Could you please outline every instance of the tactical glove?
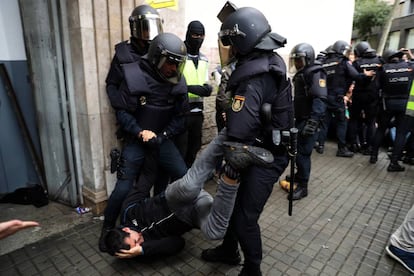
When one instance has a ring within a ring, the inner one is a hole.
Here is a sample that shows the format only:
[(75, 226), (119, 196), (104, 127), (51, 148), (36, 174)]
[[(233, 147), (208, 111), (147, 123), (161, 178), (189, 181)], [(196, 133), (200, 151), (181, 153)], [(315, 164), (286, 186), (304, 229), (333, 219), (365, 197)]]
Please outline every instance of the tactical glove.
[(306, 123), (302, 130), (301, 134), (308, 137), (314, 135), (317, 130), (319, 124), (318, 121), (317, 121), (313, 119), (308, 119), (306, 122)]

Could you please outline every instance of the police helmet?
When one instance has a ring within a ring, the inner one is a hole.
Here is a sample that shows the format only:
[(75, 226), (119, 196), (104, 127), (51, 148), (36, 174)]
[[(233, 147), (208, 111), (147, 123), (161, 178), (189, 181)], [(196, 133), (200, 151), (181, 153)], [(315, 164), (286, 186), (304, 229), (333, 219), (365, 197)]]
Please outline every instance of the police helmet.
[(383, 56), (382, 56), (386, 63), (387, 62), (391, 62), (394, 58), (401, 59), (403, 57), (404, 53), (400, 51), (392, 49), (388, 49), (384, 51)]
[(337, 40), (332, 46), (332, 51), (337, 54), (347, 57), (349, 56), (351, 49), (350, 44), (345, 41), (341, 40)]
[(295, 70), (299, 71), (300, 70), (307, 66), (313, 65), (315, 61), (315, 53), (313, 48), (310, 44), (306, 43), (300, 43), (293, 47), (290, 53), (289, 58), (289, 68), (291, 72), (295, 72)]
[(354, 49), (354, 52), (357, 57), (362, 57), (371, 54), (375, 54), (375, 50), (372, 48), (371, 48), (370, 44), (366, 41), (362, 41), (357, 43)]
[[(180, 81), (182, 74), (187, 55), (186, 47), (183, 41), (179, 37), (174, 34), (170, 33), (161, 33), (153, 39), (149, 47), (147, 55), (143, 56), (154, 66), (156, 70), (162, 78), (174, 84), (178, 83)], [(170, 72), (169, 74), (164, 74), (162, 68), (167, 63), (176, 65), (174, 72)]]
[(271, 28), (265, 16), (257, 9), (250, 7), (244, 7), (236, 10), (234, 12), (227, 16), (222, 25), (219, 33), (219, 37), (223, 46), (232, 46), (238, 54), (245, 55), (251, 52), (255, 47), (271, 30)]
[(131, 36), (137, 39), (147, 41), (151, 41), (154, 37), (163, 32), (162, 21), (159, 14), (155, 9), (148, 5), (140, 5), (135, 8), (131, 14), (129, 18)]

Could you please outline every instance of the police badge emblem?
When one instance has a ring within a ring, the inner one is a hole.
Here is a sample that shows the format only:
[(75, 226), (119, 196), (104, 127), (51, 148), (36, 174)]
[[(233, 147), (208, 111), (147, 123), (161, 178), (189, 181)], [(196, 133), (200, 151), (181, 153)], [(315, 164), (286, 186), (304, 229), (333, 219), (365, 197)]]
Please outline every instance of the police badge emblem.
[(243, 96), (236, 95), (233, 100), (232, 106), (232, 110), (235, 112), (239, 112), (243, 108), (245, 100), (245, 97)]
[(322, 87), (326, 87), (326, 80), (324, 79), (319, 79), (319, 86)]
[(145, 105), (146, 103), (146, 97), (145, 96), (141, 96), (140, 99), (140, 103), (141, 105)]

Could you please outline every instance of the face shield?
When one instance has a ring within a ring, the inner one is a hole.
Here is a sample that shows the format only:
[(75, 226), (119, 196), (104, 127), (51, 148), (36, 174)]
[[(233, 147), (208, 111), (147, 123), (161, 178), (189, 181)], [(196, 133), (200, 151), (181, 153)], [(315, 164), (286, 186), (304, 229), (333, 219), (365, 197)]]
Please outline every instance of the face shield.
[(186, 58), (186, 56), (183, 56), (172, 53), (164, 50), (161, 54), (158, 64), (156, 64), (158, 70), (161, 76), (162, 77), (169, 82), (175, 84), (177, 84), (181, 79), (185, 64)]
[(289, 58), (289, 73), (294, 74), (295, 74), (301, 70), (306, 66), (306, 55), (303, 53), (292, 53)]
[(218, 33), (219, 41), (218, 39), (219, 52), (222, 66), (226, 66), (235, 61), (235, 59), (236, 49), (232, 46), (236, 44), (235, 40), (239, 37), (243, 38), (247, 35), (238, 29), (238, 24), (234, 25), (233, 29), (226, 29), (222, 30)]
[(155, 14), (148, 14), (144, 15), (131, 16), (129, 19), (131, 26), (131, 35), (136, 38), (146, 41), (151, 41), (154, 37), (163, 32), (162, 22), (159, 16)]

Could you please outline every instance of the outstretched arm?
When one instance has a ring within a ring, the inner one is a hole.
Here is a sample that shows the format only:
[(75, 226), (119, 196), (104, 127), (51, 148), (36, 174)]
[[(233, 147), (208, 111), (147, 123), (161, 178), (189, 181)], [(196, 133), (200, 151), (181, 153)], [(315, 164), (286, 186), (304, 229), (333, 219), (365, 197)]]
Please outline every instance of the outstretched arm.
[(34, 227), (39, 225), (39, 223), (34, 221), (29, 221), (13, 220), (9, 220), (11, 221), (1, 222), (0, 225), (0, 239), (2, 239), (6, 237), (14, 234), (19, 231), (30, 227)]

